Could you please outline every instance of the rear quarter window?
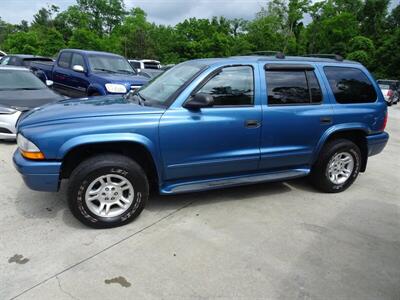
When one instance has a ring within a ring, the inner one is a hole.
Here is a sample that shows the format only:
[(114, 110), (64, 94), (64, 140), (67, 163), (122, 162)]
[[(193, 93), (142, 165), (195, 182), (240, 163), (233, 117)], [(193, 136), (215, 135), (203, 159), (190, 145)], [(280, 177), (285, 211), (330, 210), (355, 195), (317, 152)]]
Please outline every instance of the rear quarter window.
[(342, 104), (361, 103), (371, 103), (377, 101), (377, 94), (373, 85), (364, 72), (359, 69), (355, 68), (345, 67), (324, 67), (324, 71), (329, 82), (330, 87), (332, 91), (337, 102)]

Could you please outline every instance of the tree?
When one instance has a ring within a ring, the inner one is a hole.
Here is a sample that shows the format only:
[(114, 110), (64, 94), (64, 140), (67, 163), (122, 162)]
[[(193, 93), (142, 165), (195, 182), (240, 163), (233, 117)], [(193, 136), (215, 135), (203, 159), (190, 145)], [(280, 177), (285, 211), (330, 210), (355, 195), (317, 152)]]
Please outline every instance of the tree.
[(376, 56), (377, 60), (384, 63), (377, 64), (378, 67), (376, 73), (380, 76), (387, 78), (400, 79), (400, 53), (397, 48), (397, 45), (400, 45), (400, 28), (398, 28), (384, 41), (382, 46), (378, 48)]
[(53, 25), (53, 15), (59, 12), (59, 7), (54, 5), (51, 5), (46, 8), (42, 8), (33, 16), (32, 27), (35, 28), (41, 28), (39, 27), (45, 28), (52, 27)]
[(361, 31), (365, 36), (369, 36), (375, 41), (379, 39), (379, 38), (384, 32), (386, 25), (386, 21), (388, 6), (391, 0), (365, 0), (365, 3), (361, 12), (360, 16), (362, 21), (361, 26)]
[(77, 0), (77, 4), (80, 10), (85, 14), (86, 14), (89, 20), (89, 28), (95, 31), (98, 35), (110, 34), (115, 27), (116, 26), (121, 24), (126, 13), (124, 4), (123, 0)]

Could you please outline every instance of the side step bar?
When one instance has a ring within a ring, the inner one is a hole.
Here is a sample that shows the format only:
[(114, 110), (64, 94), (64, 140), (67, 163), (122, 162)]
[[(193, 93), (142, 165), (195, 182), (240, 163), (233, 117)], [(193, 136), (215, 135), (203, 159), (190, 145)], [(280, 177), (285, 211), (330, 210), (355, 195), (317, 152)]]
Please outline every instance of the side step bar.
[(246, 174), (248, 175), (226, 177), (210, 179), (206, 179), (194, 181), (186, 181), (168, 182), (161, 188), (160, 193), (163, 194), (175, 194), (189, 192), (202, 191), (222, 188), (243, 185), (258, 183), (263, 182), (268, 182), (284, 180), (291, 179), (308, 175), (311, 169), (292, 169), (289, 170), (267, 173)]

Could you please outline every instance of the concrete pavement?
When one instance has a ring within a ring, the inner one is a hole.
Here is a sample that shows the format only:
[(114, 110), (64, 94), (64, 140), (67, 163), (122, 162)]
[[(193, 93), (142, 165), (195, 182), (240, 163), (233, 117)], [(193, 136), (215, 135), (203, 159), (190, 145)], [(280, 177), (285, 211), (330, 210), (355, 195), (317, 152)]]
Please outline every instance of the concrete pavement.
[(95, 230), (85, 227), (73, 218), (67, 207), (64, 193), (41, 193), (28, 190), (12, 166), (11, 157), (16, 145), (0, 142), (0, 299), (269, 299), (400, 299), (400, 107), (389, 108), (388, 132), (392, 135), (390, 141), (383, 153), (370, 159), (367, 170), (350, 189), (340, 194), (323, 194), (315, 191), (304, 179), (281, 183), (262, 184), (201, 193), (167, 197), (153, 196), (144, 212), (136, 221), (124, 227), (108, 230)]

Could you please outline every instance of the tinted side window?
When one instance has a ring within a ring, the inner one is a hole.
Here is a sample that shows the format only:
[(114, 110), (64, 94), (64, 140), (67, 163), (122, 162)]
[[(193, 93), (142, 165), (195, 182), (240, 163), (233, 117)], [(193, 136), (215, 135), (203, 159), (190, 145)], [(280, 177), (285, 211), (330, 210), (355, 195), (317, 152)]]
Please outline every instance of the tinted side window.
[(63, 52), (62, 54), (61, 52), (58, 62), (58, 66), (65, 68), (69, 68), (70, 66), (70, 64), (72, 53), (68, 52)]
[(81, 66), (85, 68), (83, 69), (86, 69), (84, 59), (82, 55), (78, 54), (74, 53), (76, 54), (73, 54), (71, 63), (71, 67), (72, 67), (76, 65), (80, 65)]
[(355, 68), (337, 67), (325, 67), (324, 70), (335, 98), (338, 103), (346, 104), (347, 103), (368, 103), (375, 102), (377, 98), (376, 92), (372, 84), (365, 74), (360, 70)]
[(274, 71), (270, 72), (267, 72), (268, 92), (268, 103), (272, 105), (287, 104), (295, 104), (310, 103), (310, 97), (307, 84), (306, 76), (304, 71)]
[(198, 93), (204, 93), (212, 95), (214, 98), (214, 106), (224, 106), (247, 105), (252, 105), (254, 100), (254, 90), (253, 69), (249, 66), (239, 66), (235, 67), (227, 67), (222, 69), (199, 90)]
[(10, 58), (10, 59), (8, 63), (8, 65), (16, 65), (14, 66), (20, 65), (18, 62), (18, 61), (17, 57), (13, 56), (11, 57)]

